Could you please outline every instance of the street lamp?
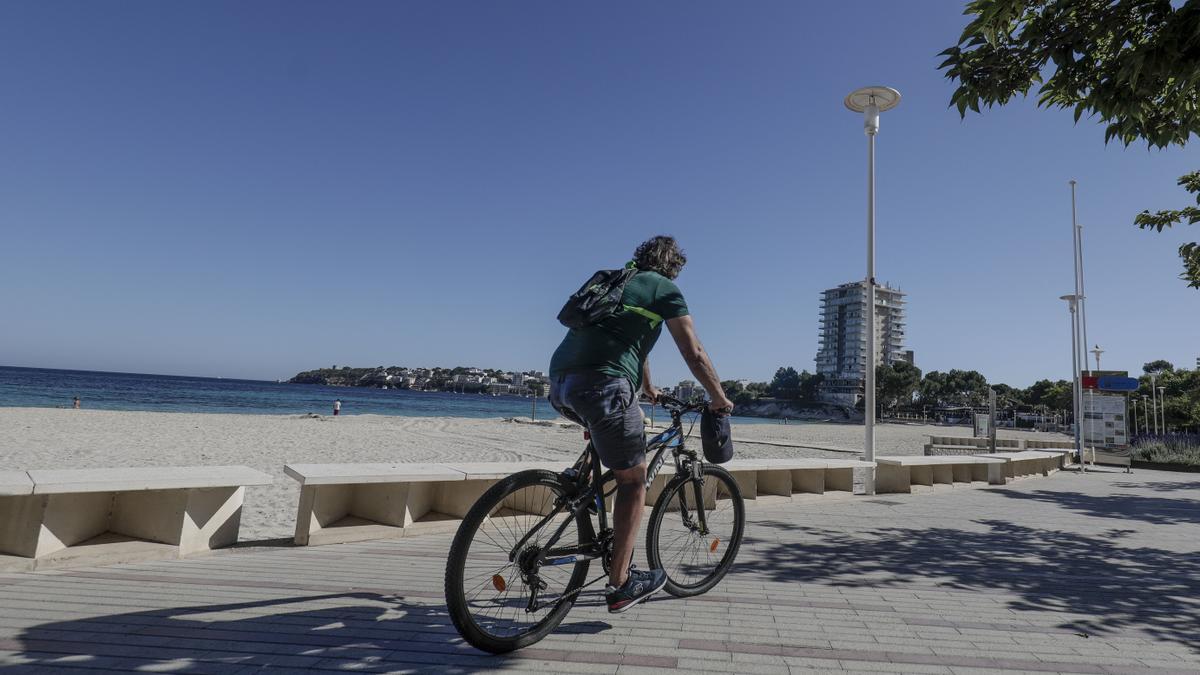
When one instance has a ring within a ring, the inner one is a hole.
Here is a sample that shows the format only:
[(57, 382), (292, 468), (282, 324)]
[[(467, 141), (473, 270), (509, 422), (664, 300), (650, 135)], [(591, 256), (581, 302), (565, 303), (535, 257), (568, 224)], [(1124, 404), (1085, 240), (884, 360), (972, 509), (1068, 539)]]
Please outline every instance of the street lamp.
[(1071, 317), (1072, 341), (1073, 408), (1074, 424), (1074, 434), (1076, 449), (1079, 455), (1081, 471), (1086, 471), (1086, 465), (1081, 440), (1081, 422), (1080, 418), (1081, 400), (1081, 383), (1079, 363), (1079, 351), (1078, 330), (1079, 326), (1076, 318), (1076, 314), (1080, 297), (1077, 293), (1060, 296), (1062, 300), (1067, 301)]
[(1155, 394), (1156, 388), (1156, 375), (1153, 373), (1150, 374), (1152, 382), (1150, 390), (1151, 390), (1151, 414), (1153, 422), (1154, 433), (1157, 435), (1159, 433), (1158, 420), (1158, 401)]
[(1158, 387), (1159, 399), (1159, 407), (1162, 420), (1162, 433), (1166, 435), (1167, 429), (1165, 419), (1165, 387)]
[[(1089, 351), (1095, 356), (1096, 371), (1100, 371), (1100, 355), (1104, 352), (1097, 344)], [(1094, 412), (1095, 406), (1095, 392), (1089, 388), (1088, 393), (1089, 408)], [(1084, 346), (1086, 346), (1086, 310), (1084, 306), (1082, 317), (1084, 336)], [(1082, 280), (1082, 252), (1080, 249), (1081, 273)], [(1082, 244), (1082, 231), (1080, 228), (1080, 244)], [(1096, 435), (1092, 433), (1093, 442), (1094, 444)], [(1103, 441), (1103, 433), (1101, 433), (1101, 441)], [(1085, 418), (1087, 413), (1085, 411)]]
[[(847, 109), (864, 114), (864, 131), (868, 138), (867, 273), (865, 283), (867, 311), (867, 344), (865, 370), (865, 444), (864, 459), (868, 462), (875, 462), (874, 426), (875, 422), (875, 354), (876, 350), (875, 301), (875, 202), (874, 141), (879, 129), (879, 113), (893, 108), (900, 102), (901, 96), (896, 89), (880, 86), (869, 86), (852, 91), (843, 101)], [(865, 484), (866, 494), (875, 494), (873, 473)]]

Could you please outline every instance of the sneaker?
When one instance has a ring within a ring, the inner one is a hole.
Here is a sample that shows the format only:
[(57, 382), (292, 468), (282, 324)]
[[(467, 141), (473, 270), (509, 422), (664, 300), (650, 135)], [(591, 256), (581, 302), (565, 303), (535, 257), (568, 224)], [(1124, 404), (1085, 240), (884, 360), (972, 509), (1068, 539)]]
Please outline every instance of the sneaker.
[(618, 589), (606, 584), (606, 598), (609, 613), (621, 613), (640, 603), (662, 589), (668, 580), (665, 571), (658, 569), (643, 571), (637, 570), (631, 567), (627, 580), (623, 586)]

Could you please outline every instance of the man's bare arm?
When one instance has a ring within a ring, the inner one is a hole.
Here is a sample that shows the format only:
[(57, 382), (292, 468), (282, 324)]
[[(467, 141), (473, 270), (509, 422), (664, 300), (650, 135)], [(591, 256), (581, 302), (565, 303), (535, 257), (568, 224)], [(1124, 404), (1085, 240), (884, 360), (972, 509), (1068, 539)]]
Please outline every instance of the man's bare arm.
[(643, 371), (641, 393), (652, 402), (656, 402), (658, 395), (658, 390), (653, 386), (650, 373), (648, 358), (643, 361), (642, 370)]
[(692, 373), (708, 393), (713, 409), (727, 408), (732, 409), (733, 405), (725, 395), (714, 367), (696, 333), (691, 315), (666, 320), (667, 326), (681, 354)]

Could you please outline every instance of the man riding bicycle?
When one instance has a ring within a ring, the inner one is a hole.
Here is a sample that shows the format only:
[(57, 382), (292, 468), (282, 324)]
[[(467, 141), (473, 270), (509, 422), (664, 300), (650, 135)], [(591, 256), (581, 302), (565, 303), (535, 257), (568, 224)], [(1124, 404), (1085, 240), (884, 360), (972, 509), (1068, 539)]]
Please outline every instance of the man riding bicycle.
[(653, 402), (659, 394), (651, 382), (647, 360), (665, 323), (688, 367), (709, 395), (711, 411), (726, 414), (734, 407), (724, 393), (714, 368), (697, 335), (683, 295), (674, 282), (687, 260), (672, 236), (656, 236), (639, 245), (631, 263), (638, 270), (626, 283), (621, 298), (621, 310), (591, 325), (571, 329), (552, 356), (550, 402), (560, 414), (585, 426), (602, 463), (613, 471), (617, 486), (613, 510), (613, 556), (606, 596), (609, 612), (623, 612), (661, 590), (668, 580), (663, 570), (640, 571), (632, 568), (632, 556), (646, 496), (646, 445), (643, 414), (638, 402), (638, 391)]

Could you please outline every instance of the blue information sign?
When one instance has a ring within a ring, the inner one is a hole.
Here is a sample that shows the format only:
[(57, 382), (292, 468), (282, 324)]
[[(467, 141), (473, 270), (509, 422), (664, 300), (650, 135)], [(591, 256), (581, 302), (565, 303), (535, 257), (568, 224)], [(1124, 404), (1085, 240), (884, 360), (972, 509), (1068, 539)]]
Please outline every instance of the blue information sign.
[(1100, 390), (1111, 391), (1136, 391), (1139, 386), (1138, 380), (1134, 378), (1119, 376), (1103, 376), (1098, 378), (1097, 385)]

